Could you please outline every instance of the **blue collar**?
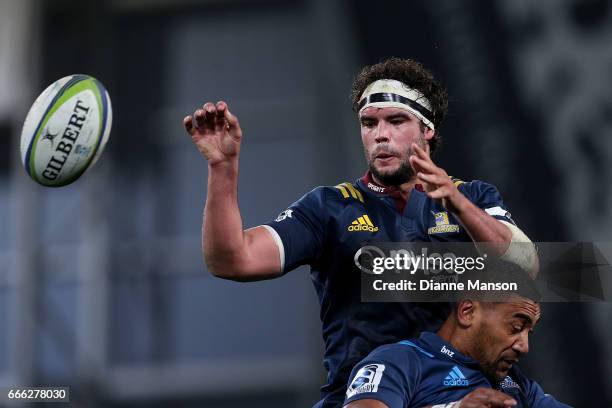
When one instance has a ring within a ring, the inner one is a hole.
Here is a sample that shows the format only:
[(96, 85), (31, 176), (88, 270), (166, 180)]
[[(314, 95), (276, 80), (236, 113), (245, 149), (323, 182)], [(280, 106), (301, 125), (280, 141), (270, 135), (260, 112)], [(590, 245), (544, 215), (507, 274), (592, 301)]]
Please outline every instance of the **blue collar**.
[(461, 353), (435, 333), (431, 332), (422, 332), (418, 339), (418, 343), (425, 349), (432, 353), (436, 357), (442, 359), (449, 359), (465, 366), (472, 366), (479, 367), (479, 363), (475, 360)]

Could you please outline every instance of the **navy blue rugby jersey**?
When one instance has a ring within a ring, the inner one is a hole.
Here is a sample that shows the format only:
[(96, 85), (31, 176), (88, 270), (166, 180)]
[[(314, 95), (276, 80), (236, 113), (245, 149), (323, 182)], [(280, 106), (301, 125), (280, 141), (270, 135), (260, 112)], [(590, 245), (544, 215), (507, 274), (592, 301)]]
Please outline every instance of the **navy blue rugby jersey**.
[[(354, 262), (354, 254), (366, 242), (470, 242), (470, 238), (451, 213), (446, 212), (443, 207), (417, 188), (412, 191), (407, 202), (403, 201), (397, 189), (376, 185), (367, 175), (353, 183), (344, 183), (331, 187), (318, 187), (306, 194), (266, 226), (272, 233), (279, 247), (283, 274), (303, 264), (311, 265), (311, 277), (320, 302), (320, 315), (325, 346), (324, 366), (328, 372), (327, 384), (321, 389), (321, 400), (317, 407), (341, 407), (348, 377), (353, 366), (379, 345), (417, 336), (423, 330), (437, 330), (446, 317), (449, 309), (447, 303), (361, 303), (360, 272)], [(513, 223), (496, 187), (481, 181), (463, 182), (455, 180), (458, 189), (476, 205), (501, 220)]]
[(424, 332), (416, 339), (382, 346), (376, 349), (354, 368), (346, 393), (346, 403), (361, 399), (374, 399), (383, 402), (390, 408), (416, 408), (433, 405), (441, 405), (460, 400), (468, 394), (478, 388), (494, 388), (514, 398), (517, 402), (516, 408), (569, 408), (544, 392), (538, 384), (521, 373), (514, 365), (503, 380), (493, 385), (480, 370), (476, 361), (460, 353), (436, 334), (429, 332)]

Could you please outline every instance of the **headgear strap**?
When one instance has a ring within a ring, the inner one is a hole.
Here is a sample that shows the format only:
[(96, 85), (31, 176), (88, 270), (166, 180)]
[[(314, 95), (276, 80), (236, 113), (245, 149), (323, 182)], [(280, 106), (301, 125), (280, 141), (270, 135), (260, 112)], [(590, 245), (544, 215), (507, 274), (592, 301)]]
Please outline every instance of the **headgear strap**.
[(433, 115), (431, 111), (431, 104), (423, 94), (417, 90), (410, 88), (400, 81), (387, 79), (381, 79), (370, 84), (364, 91), (357, 105), (358, 113), (369, 107), (394, 107), (406, 110), (418, 117), (425, 125), (434, 130)]

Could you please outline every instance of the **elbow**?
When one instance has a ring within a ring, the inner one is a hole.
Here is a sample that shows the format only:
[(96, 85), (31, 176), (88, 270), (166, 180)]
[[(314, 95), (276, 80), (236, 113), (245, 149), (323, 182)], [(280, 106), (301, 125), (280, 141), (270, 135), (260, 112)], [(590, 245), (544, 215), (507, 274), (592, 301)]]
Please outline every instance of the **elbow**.
[(539, 259), (536, 246), (519, 228), (514, 225), (504, 222), (511, 233), (511, 237), (509, 245), (506, 251), (502, 254), (501, 259), (511, 262), (517, 265), (526, 272), (527, 272), (532, 279), (535, 279), (539, 271)]
[(245, 281), (244, 274), (239, 262), (232, 258), (222, 258), (205, 253), (204, 257), (205, 265), (212, 276), (222, 279), (236, 281), (240, 282)]

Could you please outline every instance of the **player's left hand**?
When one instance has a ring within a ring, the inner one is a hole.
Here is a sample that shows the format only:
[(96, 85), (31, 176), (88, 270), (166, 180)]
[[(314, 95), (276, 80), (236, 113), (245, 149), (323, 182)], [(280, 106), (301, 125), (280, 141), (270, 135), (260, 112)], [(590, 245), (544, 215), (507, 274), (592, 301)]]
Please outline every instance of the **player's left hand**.
[(437, 166), (431, 159), (428, 143), (424, 149), (413, 142), (412, 149), (414, 154), (410, 156), (409, 161), (415, 172), (417, 177), (417, 182), (423, 185), (425, 191), (430, 198), (440, 201), (445, 209), (456, 214), (460, 214), (466, 206), (468, 200), (456, 187), (444, 169)]

